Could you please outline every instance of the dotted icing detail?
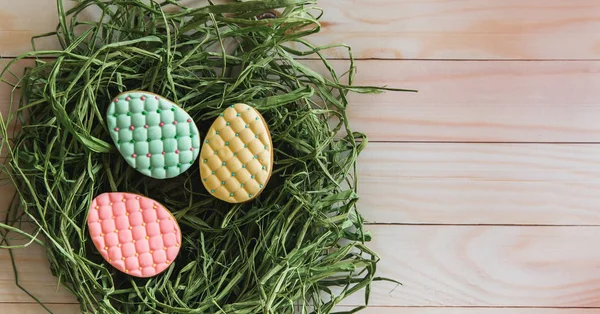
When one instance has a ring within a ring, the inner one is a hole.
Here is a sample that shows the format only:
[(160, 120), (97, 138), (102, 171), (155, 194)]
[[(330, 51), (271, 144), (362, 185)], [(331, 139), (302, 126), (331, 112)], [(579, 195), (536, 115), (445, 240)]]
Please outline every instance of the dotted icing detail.
[(200, 167), (201, 177), (206, 188), (213, 196), (230, 203), (238, 203), (248, 201), (260, 194), (270, 178), (273, 166), (273, 156), (271, 139), (266, 122), (255, 109), (245, 104), (235, 104), (227, 108), (216, 119), (207, 133), (207, 137), (201, 151)]
[(148, 176), (159, 179), (171, 178), (179, 175), (187, 170), (199, 156), (201, 141), (198, 128), (186, 111), (167, 99), (145, 92), (128, 92), (117, 96), (108, 108), (107, 117), (107, 125), (112, 138), (120, 152), (128, 163), (142, 173)]
[(166, 270), (178, 255), (181, 245), (181, 234), (179, 226), (170, 212), (160, 204), (151, 199), (135, 194), (114, 192), (101, 194), (95, 198), (90, 206), (87, 221), (89, 231), (92, 241), (104, 259), (117, 269), (132, 276), (144, 278), (154, 276)]

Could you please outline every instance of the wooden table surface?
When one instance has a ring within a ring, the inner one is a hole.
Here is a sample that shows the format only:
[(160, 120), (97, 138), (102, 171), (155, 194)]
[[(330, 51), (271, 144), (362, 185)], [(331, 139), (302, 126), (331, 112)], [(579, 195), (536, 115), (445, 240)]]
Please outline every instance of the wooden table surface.
[[(324, 0), (320, 5), (326, 10), (322, 33), (312, 38), (313, 43), (324, 44), (341, 42), (351, 45), (358, 60), (358, 83), (420, 89), (418, 94), (390, 93), (373, 96), (353, 95), (350, 110), (354, 129), (368, 133), (371, 143), (360, 159), (360, 207), (375, 238), (371, 246), (382, 256), (378, 275), (395, 278), (405, 285), (378, 284), (373, 287), (371, 307), (363, 313), (446, 314), (600, 314), (600, 94), (600, 0)], [(55, 0), (20, 0), (0, 3), (0, 55), (5, 61), (30, 49), (29, 37), (52, 30), (56, 26)], [(40, 247), (15, 251), (21, 283), (57, 313), (78, 313), (75, 298), (57, 286)], [(0, 251), (0, 313), (41, 313), (45, 312), (16, 286), (7, 250)], [(5, 208), (14, 193), (10, 187), (0, 185), (0, 209)], [(0, 86), (0, 108), (5, 115), (8, 108), (8, 86)], [(348, 299), (345, 305), (362, 304), (359, 296)], [(48, 49), (54, 44), (41, 41), (40, 46)], [(340, 51), (330, 51), (331, 57), (341, 57)]]

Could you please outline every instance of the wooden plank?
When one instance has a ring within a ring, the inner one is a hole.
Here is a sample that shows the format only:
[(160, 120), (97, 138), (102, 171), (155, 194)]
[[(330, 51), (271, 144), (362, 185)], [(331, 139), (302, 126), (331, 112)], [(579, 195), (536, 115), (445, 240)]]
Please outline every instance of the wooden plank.
[[(446, 308), (424, 307), (370, 307), (359, 312), (361, 314), (455, 314), (596, 314), (600, 313), (600, 309), (575, 309), (571, 308), (563, 309), (533, 308)], [(47, 313), (40, 305), (28, 303), (5, 303), (1, 305), (3, 310), (7, 313), (34, 314), (45, 314)], [(78, 304), (48, 304), (47, 307), (55, 313), (66, 314), (74, 314), (81, 313)], [(346, 311), (352, 309), (351, 307), (337, 307), (336, 311)]]
[(600, 225), (600, 199), (597, 192), (600, 188), (600, 145), (590, 144), (491, 144), (476, 143), (459, 144), (445, 143), (371, 143), (359, 159), (359, 208), (368, 221), (377, 223), (478, 224)]
[[(596, 59), (600, 50), (600, 4), (594, 0), (565, 1), (561, 0), (532, 0), (525, 2), (518, 0), (492, 1), (399, 0), (390, 2), (385, 0), (340, 0), (336, 1), (320, 1), (318, 5), (325, 10), (321, 33), (311, 38), (312, 42), (318, 44), (345, 43), (351, 45), (356, 56), (363, 58), (462, 59)], [(56, 2), (44, 0), (21, 0), (0, 3), (0, 42), (11, 43), (0, 47), (0, 56), (13, 56), (31, 50), (30, 38), (35, 35), (53, 31), (57, 26)], [(54, 41), (43, 40), (36, 43), (39, 49), (53, 49), (58, 47)], [(332, 50), (327, 53), (335, 57), (345, 57), (341, 50)]]
[[(600, 145), (590, 144), (491, 144), (476, 143), (459, 144), (443, 143), (370, 143), (359, 159), (359, 209), (368, 221), (374, 223), (430, 224), (519, 224), (542, 225), (600, 225), (600, 170)], [(7, 208), (15, 191), (9, 184), (0, 184), (0, 210)]]
[(8, 209), (11, 202), (15, 193), (15, 189), (10, 182), (4, 180), (3, 176), (0, 176), (0, 189), (0, 212), (1, 214), (5, 213), (7, 209)]
[[(77, 301), (68, 290), (58, 286), (58, 279), (51, 274), (48, 261), (45, 252), (43, 248), (37, 245), (31, 245), (23, 249), (16, 249), (12, 250), (19, 279), (20, 285), (41, 301), (45, 303), (74, 303)], [(4, 249), (0, 249), (0, 304), (3, 302), (34, 302), (33, 299), (18, 287), (15, 282), (15, 277), (9, 250)], [(4, 173), (0, 173), (0, 218), (4, 222), (4, 217), (12, 201), (15, 194), (15, 189), (10, 182), (6, 180)], [(24, 237), (13, 234), (8, 234), (9, 245), (15, 245), (26, 243)], [(38, 306), (24, 307), (23, 309), (29, 311), (24, 313), (42, 313), (36, 312), (44, 309)], [(33, 226), (27, 225), (21, 225), (25, 230), (33, 230)], [(59, 306), (54, 308), (59, 313), (72, 313), (60, 311), (63, 307)], [(3, 303), (0, 307), (2, 313), (12, 313), (6, 311)], [(0, 157), (0, 163), (4, 163), (4, 158)], [(74, 307), (64, 307), (65, 311), (66, 310)]]
[[(7, 178), (7, 174), (0, 170), (0, 219), (4, 219), (5, 215), (11, 204), (14, 198), (16, 191), (14, 186), (11, 181)], [(4, 156), (6, 152), (5, 150), (0, 150), (0, 164), (4, 164), (5, 160)]]
[[(469, 0), (463, 1), (431, 0), (340, 0), (336, 1), (320, 1), (319, 5), (326, 10), (323, 31), (311, 41), (318, 44), (341, 42), (351, 45), (355, 54), (362, 58), (457, 59), (597, 59), (600, 48), (600, 3), (594, 0), (565, 1), (561, 0), (512, 0), (492, 1)], [(330, 55), (345, 56), (338, 51)]]
[[(424, 307), (420, 308), (410, 307), (370, 307), (358, 313), (363, 314), (456, 314), (595, 314), (600, 313), (600, 309), (558, 309), (536, 308), (438, 308)], [(34, 314), (43, 314), (47, 313), (42, 307), (36, 304), (24, 303), (6, 303), (1, 305), (3, 309), (7, 313)], [(80, 313), (79, 305), (73, 304), (51, 304), (46, 306), (55, 313), (66, 314), (73, 314)], [(338, 307), (338, 311), (350, 310), (352, 308), (346, 307)]]
[[(19, 283), (27, 290), (42, 302), (59, 303), (73, 303), (77, 301), (66, 289), (58, 286), (58, 280), (50, 272), (49, 264), (44, 249), (37, 245), (32, 245), (23, 249), (16, 249), (12, 250), (19, 278)], [(9, 250), (4, 249), (0, 249), (0, 303), (5, 302), (32, 302), (33, 300), (26, 293), (16, 286), (13, 268)], [(0, 173), (0, 218), (4, 222), (4, 217), (12, 201), (15, 194), (15, 189), (10, 182), (6, 181), (4, 173)], [(25, 243), (24, 237), (13, 234), (9, 234), (7, 238), (10, 239), (9, 245), (15, 245)], [(27, 230), (33, 230), (33, 226), (27, 225), (21, 226)], [(0, 163), (4, 163), (4, 158), (0, 158)]]
[[(378, 267), (378, 275), (393, 278), (403, 282), (403, 286), (380, 282), (373, 285), (371, 306), (467, 306), (496, 307), (500, 306), (523, 307), (600, 307), (600, 270), (597, 266), (600, 255), (600, 246), (596, 245), (600, 227), (546, 227), (518, 226), (512, 227), (490, 226), (390, 226), (378, 225), (369, 227), (375, 239), (369, 246), (379, 253), (382, 259)], [(56, 279), (50, 275), (44, 259), (36, 253), (22, 251), (17, 256), (22, 281), (39, 297), (47, 302), (68, 303), (74, 302), (66, 292), (54, 293)], [(10, 278), (7, 261), (0, 257), (1, 270), (0, 275), (0, 302), (28, 302), (28, 298), (15, 287)], [(363, 304), (362, 296), (356, 295), (348, 299), (346, 305)]]
[[(358, 313), (363, 314), (596, 314), (600, 313), (600, 309), (591, 309), (569, 308), (560, 309), (554, 308), (482, 308), (448, 307), (444, 308), (436, 307), (370, 307)], [(337, 311), (346, 311), (352, 309), (349, 307), (338, 307)]]
[[(49, 264), (47, 258), (43, 249), (36, 244), (24, 249), (17, 249), (13, 250), (18, 272), (20, 284), (43, 303), (76, 303), (76, 298), (68, 291), (58, 285), (58, 280), (50, 272)], [(8, 250), (0, 249), (0, 303), (5, 302), (33, 302), (30, 296), (17, 287), (15, 283), (13, 270)]]
[[(19, 99), (21, 95), (20, 89), (16, 89), (12, 86), (19, 84), (19, 80), (23, 75), (26, 68), (34, 65), (34, 60), (22, 60), (10, 67), (10, 71), (4, 74), (1, 78), (4, 81), (0, 81), (0, 117), (3, 121), (7, 121), (9, 113), (14, 113), (18, 107)], [(19, 129), (18, 120), (13, 118), (12, 117), (8, 127), (8, 133), (10, 137)], [(10, 63), (13, 59), (0, 60), (0, 72)], [(0, 134), (0, 139), (2, 139), (4, 135)], [(11, 96), (13, 100), (11, 104)]]
[[(12, 314), (12, 313), (27, 314), (46, 314), (48, 313), (44, 308), (37, 304), (23, 303), (4, 303), (0, 305), (2, 312)], [(60, 314), (76, 314), (81, 312), (79, 305), (75, 304), (48, 304), (46, 305), (53, 313)]]
[[(600, 142), (600, 124), (597, 119), (600, 115), (600, 88), (600, 61), (560, 62), (530, 62), (508, 61), (483, 62), (395, 61), (370, 61), (357, 61), (358, 72), (356, 84), (412, 88), (419, 89), (419, 93), (397, 93), (391, 92), (375, 95), (352, 94), (348, 113), (352, 122), (353, 130), (365, 132), (371, 141), (456, 141), (479, 142)], [(0, 111), (5, 115), (8, 109), (10, 88), (5, 84), (0, 84)], [(348, 66), (348, 62), (339, 60), (332, 63), (340, 70)], [(25, 63), (14, 68), (17, 73), (21, 73)], [(308, 62), (310, 66), (320, 70), (316, 62)]]
[[(48, 0), (22, 0), (13, 2), (5, 1), (0, 3), (0, 42), (5, 43), (11, 43), (2, 45), (0, 49), (0, 57), (15, 56), (32, 50), (31, 38), (40, 34), (51, 32), (55, 30), (58, 23), (58, 18), (56, 6), (56, 1)], [(60, 47), (55, 40), (42, 39), (35, 42), (37, 50), (56, 49)]]
[[(381, 261), (377, 268), (378, 276), (389, 277), (402, 282), (402, 286), (380, 282), (373, 285), (370, 306), (471, 306), (494, 307), (502, 306), (519, 307), (600, 307), (600, 301), (600, 248), (597, 244), (600, 227), (547, 227), (517, 226), (513, 227), (491, 226), (390, 226), (379, 225), (370, 227), (374, 241), (368, 246), (380, 254)], [(353, 294), (346, 304), (362, 304), (364, 296)]]
[[(597, 121), (600, 116), (600, 107), (597, 101), (600, 97), (600, 62), (593, 61), (577, 62), (480, 62), (476, 61), (458, 62), (434, 61), (364, 61), (357, 63), (358, 71), (356, 84), (397, 87), (418, 89), (419, 93), (397, 93), (389, 92), (377, 95), (352, 95), (348, 111), (352, 121), (353, 130), (364, 132), (374, 141), (458, 141), (481, 142), (599, 142), (600, 125)], [(342, 68), (343, 62), (336, 62), (336, 66)]]
[[(16, 249), (12, 250), (19, 279), (19, 283), (27, 290), (42, 302), (57, 303), (73, 303), (77, 301), (67, 290), (58, 286), (58, 280), (50, 272), (49, 264), (44, 249), (37, 245), (32, 245), (23, 249)], [(5, 302), (34, 302), (29, 296), (16, 285), (12, 263), (9, 250), (4, 249), (0, 249), (0, 303)], [(0, 219), (4, 221), (5, 216), (15, 194), (15, 189), (10, 182), (6, 180), (4, 173), (0, 173)], [(9, 234), (7, 237), (10, 245), (16, 245), (28, 242), (23, 237), (15, 234)], [(34, 230), (33, 226), (25, 224), (21, 226), (26, 230)], [(0, 163), (4, 163), (4, 158), (0, 158)]]

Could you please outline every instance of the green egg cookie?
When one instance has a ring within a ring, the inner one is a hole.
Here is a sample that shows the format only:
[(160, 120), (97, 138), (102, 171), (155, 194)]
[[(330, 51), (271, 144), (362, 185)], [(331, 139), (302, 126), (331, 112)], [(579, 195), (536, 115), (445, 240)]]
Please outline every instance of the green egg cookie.
[(190, 116), (181, 108), (171, 101), (152, 93), (141, 91), (130, 91), (118, 95), (111, 103), (107, 112), (107, 124), (112, 138), (119, 151), (128, 163), (138, 171), (148, 176), (158, 179), (165, 179), (175, 177), (187, 170), (198, 157), (200, 149), (200, 136), (196, 125)]

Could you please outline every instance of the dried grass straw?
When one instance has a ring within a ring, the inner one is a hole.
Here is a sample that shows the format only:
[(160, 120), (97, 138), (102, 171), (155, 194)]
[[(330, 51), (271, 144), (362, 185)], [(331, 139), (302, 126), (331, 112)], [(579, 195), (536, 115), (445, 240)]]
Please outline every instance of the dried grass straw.
[[(361, 290), (367, 303), (370, 285), (374, 280), (378, 256), (364, 244), (371, 239), (356, 208), (356, 159), (367, 143), (365, 135), (351, 130), (346, 112), (348, 92), (377, 93), (381, 88), (352, 86), (355, 69), (350, 49), (346, 46), (314, 47), (303, 38), (319, 31), (320, 11), (312, 1), (296, 0), (244, 1), (189, 9), (176, 1), (153, 2), (137, 0), (81, 0), (73, 9), (65, 11), (61, 0), (57, 0), (60, 24), (55, 32), (34, 38), (53, 37), (63, 48), (52, 52), (35, 50), (14, 59), (1, 74), (7, 84), (12, 74), (14, 112), (0, 119), (1, 150), (8, 153), (1, 169), (17, 187), (17, 196), (2, 227), (3, 247), (15, 249), (36, 243), (45, 247), (53, 273), (77, 298), (84, 313), (282, 313), (328, 313), (346, 297)], [(255, 106), (265, 117), (272, 133), (276, 158), (273, 176), (264, 193), (251, 203), (232, 205), (213, 199), (203, 188), (196, 166), (175, 179), (162, 181), (143, 176), (127, 165), (113, 146), (106, 128), (105, 111), (112, 96), (130, 89), (147, 90), (171, 99), (184, 108), (196, 121), (203, 135), (213, 120), (229, 103), (244, 102)], [(85, 223), (88, 207), (94, 196), (107, 191), (142, 193), (166, 205), (179, 221), (184, 237), (181, 253), (167, 272), (150, 279), (134, 279), (111, 268), (92, 246)], [(341, 76), (321, 53), (324, 49), (346, 47), (350, 58), (347, 71)], [(24, 59), (35, 59), (35, 65), (16, 75), (10, 69)], [(315, 58), (314, 65), (326, 71), (325, 77), (294, 58), (299, 56)], [(262, 20), (255, 17), (271, 9), (280, 9), (280, 16)], [(9, 233), (27, 239), (26, 244), (11, 245)], [(94, 19), (84, 16), (89, 8), (102, 13)]]

